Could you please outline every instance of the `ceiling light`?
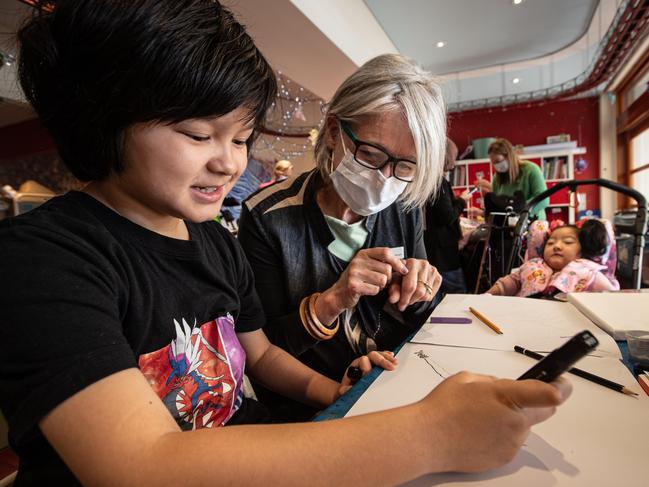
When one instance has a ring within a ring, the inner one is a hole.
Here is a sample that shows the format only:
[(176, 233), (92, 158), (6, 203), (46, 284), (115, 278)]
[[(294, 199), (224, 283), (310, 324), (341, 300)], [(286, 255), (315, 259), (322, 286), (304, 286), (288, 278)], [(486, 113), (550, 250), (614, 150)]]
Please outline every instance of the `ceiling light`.
[(438, 41), (440, 42), (437, 42), (436, 46), (439, 48), (441, 48), (445, 46), (447, 44), (443, 41)]
[(512, 81), (513, 84), (518, 84), (520, 82), (520, 78), (513, 78)]
[(513, 5), (518, 5), (522, 3), (523, 3), (524, 0), (514, 0), (512, 1)]

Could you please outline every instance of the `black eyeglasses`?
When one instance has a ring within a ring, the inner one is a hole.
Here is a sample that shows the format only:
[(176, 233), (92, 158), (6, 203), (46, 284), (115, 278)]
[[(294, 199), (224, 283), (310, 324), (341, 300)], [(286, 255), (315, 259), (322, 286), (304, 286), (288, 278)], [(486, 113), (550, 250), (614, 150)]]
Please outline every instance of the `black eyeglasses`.
[(343, 130), (350, 138), (354, 144), (355, 148), (354, 153), (354, 160), (361, 165), (370, 169), (380, 170), (388, 164), (392, 163), (392, 175), (399, 180), (406, 182), (412, 182), (416, 173), (417, 166), (415, 162), (408, 160), (398, 159), (389, 154), (379, 147), (373, 144), (358, 139), (346, 122), (341, 122), (341, 126)]

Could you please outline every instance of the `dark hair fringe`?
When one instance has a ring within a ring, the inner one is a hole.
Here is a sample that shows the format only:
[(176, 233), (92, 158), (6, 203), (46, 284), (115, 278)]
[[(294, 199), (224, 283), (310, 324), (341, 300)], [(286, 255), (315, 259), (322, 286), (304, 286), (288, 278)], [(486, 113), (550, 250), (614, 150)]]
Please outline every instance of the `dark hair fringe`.
[[(156, 121), (172, 123), (187, 119), (223, 116), (240, 107), (248, 108), (247, 121), (253, 121), (257, 129), (275, 98), (277, 88), (275, 74), (242, 26), (229, 11), (213, 0), (58, 0), (52, 13), (40, 8), (19, 32), (21, 48), (19, 60), (19, 77), (24, 93), (52, 134), (63, 160), (76, 177), (84, 181), (105, 179), (112, 171), (122, 171), (122, 143), (124, 130), (133, 123)], [(249, 149), (255, 136), (247, 140)], [(49, 2), (39, 1), (42, 8)]]
[(589, 219), (584, 222), (579, 231), (578, 237), (581, 247), (581, 257), (588, 259), (592, 259), (603, 255), (606, 251), (610, 243), (608, 233), (604, 224), (600, 221), (596, 219)]
[[(581, 227), (571, 224), (563, 225), (555, 228), (552, 232), (559, 229), (568, 228), (574, 229), (577, 234), (581, 249), (581, 257), (587, 259), (593, 259), (603, 255), (606, 251), (610, 243), (607, 230), (604, 224), (600, 221), (596, 219), (590, 219), (585, 221)], [(544, 244), (544, 250), (547, 243), (547, 238)]]

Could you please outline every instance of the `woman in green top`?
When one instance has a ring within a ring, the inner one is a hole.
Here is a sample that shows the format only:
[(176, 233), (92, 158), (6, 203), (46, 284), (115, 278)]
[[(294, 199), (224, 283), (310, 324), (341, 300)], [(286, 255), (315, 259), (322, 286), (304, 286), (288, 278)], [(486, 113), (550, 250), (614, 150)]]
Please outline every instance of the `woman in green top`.
[[(492, 182), (482, 179), (477, 180), (474, 184), (486, 192), (492, 191), (497, 194), (513, 195), (515, 191), (522, 191), (526, 201), (530, 201), (534, 197), (546, 190), (547, 188), (541, 169), (535, 163), (520, 160), (511, 143), (506, 139), (498, 138), (489, 146), (488, 154), (496, 172)], [(530, 216), (536, 216), (540, 220), (546, 220), (545, 209), (548, 205), (550, 199), (546, 199), (537, 204)]]

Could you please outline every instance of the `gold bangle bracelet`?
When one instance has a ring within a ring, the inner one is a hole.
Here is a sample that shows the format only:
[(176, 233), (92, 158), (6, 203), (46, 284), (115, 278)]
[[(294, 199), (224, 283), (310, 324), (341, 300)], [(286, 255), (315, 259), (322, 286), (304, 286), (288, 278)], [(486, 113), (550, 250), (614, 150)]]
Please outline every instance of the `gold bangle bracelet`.
[(305, 329), (310, 336), (319, 341), (325, 340), (331, 337), (320, 333), (310, 321), (307, 315), (308, 313), (307, 309), (310, 296), (306, 296), (300, 303), (299, 312), (302, 323)]
[(322, 337), (321, 340), (327, 340), (333, 337), (338, 329), (331, 329), (322, 325), (318, 319), (310, 312), (314, 305), (310, 304), (314, 301), (313, 295), (311, 295), (305, 306), (305, 313), (307, 321), (311, 327), (314, 332), (314, 334)]
[(315, 303), (321, 293), (317, 292), (312, 294), (309, 298), (308, 305), (308, 311), (310, 316), (312, 320), (319, 329), (324, 333), (331, 336), (336, 333), (338, 322), (337, 318), (333, 325), (325, 325), (321, 323), (317, 316), (315, 307)]

